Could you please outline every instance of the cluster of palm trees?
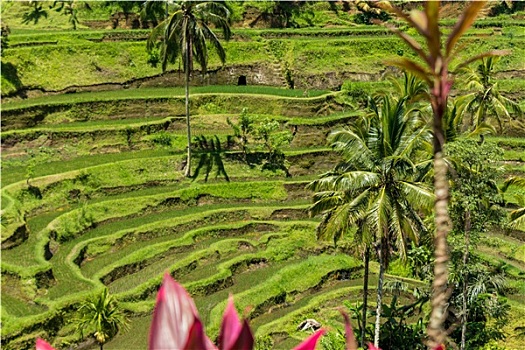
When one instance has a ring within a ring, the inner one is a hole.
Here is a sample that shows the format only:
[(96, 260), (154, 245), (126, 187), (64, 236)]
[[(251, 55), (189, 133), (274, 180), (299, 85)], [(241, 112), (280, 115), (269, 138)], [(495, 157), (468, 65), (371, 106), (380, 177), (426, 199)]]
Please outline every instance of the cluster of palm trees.
[[(397, 95), (386, 93), (368, 99), (369, 113), (347, 127), (330, 132), (328, 140), (332, 148), (341, 155), (341, 160), (335, 168), (309, 184), (308, 188), (315, 192), (310, 215), (322, 215), (322, 221), (318, 229), (318, 237), (333, 239), (335, 243), (344, 235), (351, 235), (356, 250), (363, 258), (365, 267), (363, 303), (363, 320), (366, 325), (368, 277), (368, 266), (371, 252), (375, 252), (380, 267), (377, 291), (377, 302), (374, 344), (378, 346), (384, 275), (393, 254), (398, 255), (405, 262), (411, 242), (418, 244), (420, 236), (429, 234), (423, 219), (430, 214), (435, 198), (430, 181), (434, 176), (432, 164), (432, 134), (424, 98), (429, 94), (424, 83), (415, 76), (405, 73), (404, 78), (397, 85)], [(515, 104), (498, 93), (492, 88), (482, 93), (475, 90), (451, 103), (445, 113), (444, 132), (449, 142), (460, 136), (460, 129), (475, 130), (489, 129), (487, 122), (492, 115), (500, 125), (499, 115), (510, 115), (507, 106), (514, 108)], [(494, 64), (494, 58), (489, 58), (480, 63), (476, 76), (470, 76), (469, 82), (488, 81), (486, 66)], [(489, 106), (487, 101), (477, 105), (480, 95), (501, 101), (497, 108)], [(363, 327), (362, 331), (362, 342), (365, 334)]]
[[(352, 227), (357, 226), (357, 231), (353, 237), (357, 250), (362, 253), (365, 264), (364, 297), (367, 295), (368, 264), (371, 250), (376, 252), (380, 267), (377, 291), (377, 305), (374, 344), (378, 346), (384, 275), (394, 251), (405, 261), (410, 242), (418, 242), (420, 235), (426, 234), (426, 228), (420, 214), (428, 214), (434, 202), (432, 187), (427, 180), (431, 176), (432, 144), (432, 135), (428, 125), (421, 125), (420, 109), (417, 102), (409, 102), (410, 96), (395, 97), (389, 94), (374, 98), (369, 98), (369, 108), (371, 112), (349, 127), (331, 132), (329, 139), (333, 149), (341, 154), (342, 160), (333, 171), (310, 183), (308, 187), (315, 192), (314, 203), (310, 208), (311, 215), (323, 214), (323, 219), (318, 232), (319, 237), (330, 237), (337, 241), (341, 236), (350, 232)], [(363, 308), (363, 320), (366, 321), (366, 304)]]

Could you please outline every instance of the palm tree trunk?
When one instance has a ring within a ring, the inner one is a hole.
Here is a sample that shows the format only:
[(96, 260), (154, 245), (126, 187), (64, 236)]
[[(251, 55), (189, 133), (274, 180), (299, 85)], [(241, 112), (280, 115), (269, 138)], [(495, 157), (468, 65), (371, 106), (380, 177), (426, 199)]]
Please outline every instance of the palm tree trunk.
[(471, 220), (470, 209), (465, 212), (465, 249), (463, 257), (463, 271), (462, 302), (462, 316), (461, 343), (460, 350), (465, 350), (466, 342), (467, 318), (468, 314), (467, 301), (467, 297), (468, 275), (466, 271), (466, 267), (468, 262), (469, 254), (469, 236), (471, 225)]
[(185, 172), (185, 177), (191, 177), (191, 129), (190, 120), (189, 97), (189, 90), (190, 70), (190, 66), (189, 62), (190, 58), (190, 42), (187, 37), (186, 44), (186, 51), (185, 58), (186, 62), (185, 67), (185, 106), (186, 116), (187, 138), (187, 160)]
[(383, 247), (381, 246), (379, 249), (379, 265), (380, 263), (379, 277), (377, 291), (377, 299), (376, 318), (375, 325), (374, 342), (374, 346), (378, 348), (379, 346), (380, 325), (380, 321), (382, 310), (383, 282), (384, 278), (385, 266), (385, 258), (382, 251)]
[(443, 127), (443, 117), (446, 109), (447, 101), (447, 90), (446, 86), (447, 82), (443, 79), (439, 79), (434, 89), (432, 99), (431, 99), (434, 115), (433, 126), (434, 166), (435, 204), (434, 208), (436, 231), (434, 245), (434, 255), (435, 259), (434, 266), (434, 278), (432, 286), (432, 294), (431, 303), (432, 309), (427, 330), (428, 338), (427, 346), (432, 349), (444, 343), (446, 335), (443, 329), (443, 323), (446, 317), (446, 308), (448, 297), (447, 289), (448, 277), (448, 263), (449, 261), (447, 239), (448, 234), (451, 228), (450, 219), (448, 213), (448, 207), (449, 187), (447, 177), (448, 167), (444, 159), (443, 146), (445, 141)]
[(370, 252), (369, 247), (366, 247), (364, 254), (364, 264), (363, 297), (363, 305), (362, 314), (363, 322), (362, 320), (361, 339), (360, 345), (363, 349), (365, 346), (365, 336), (366, 332), (367, 314), (367, 306), (368, 288), (369, 266), (369, 258)]

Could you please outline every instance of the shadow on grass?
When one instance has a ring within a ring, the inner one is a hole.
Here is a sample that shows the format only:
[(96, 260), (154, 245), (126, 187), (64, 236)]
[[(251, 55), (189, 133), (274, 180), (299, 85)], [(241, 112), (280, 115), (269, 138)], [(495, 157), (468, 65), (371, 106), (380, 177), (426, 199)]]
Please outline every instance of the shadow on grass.
[(195, 153), (199, 158), (199, 162), (192, 178), (194, 182), (203, 171), (205, 183), (207, 182), (210, 174), (215, 170), (215, 179), (222, 175), (228, 183), (230, 180), (224, 166), (223, 157), (224, 152), (222, 148), (221, 143), (217, 135), (208, 139), (202, 135), (197, 137), (198, 145), (197, 151)]
[[(19, 77), (18, 72), (16, 66), (9, 62), (3, 62), (2, 60), (1, 65), (1, 76), (15, 88), (15, 90), (10, 93), (4, 95), (11, 95), (15, 94), (19, 92), (19, 90), (23, 88), (23, 85)], [(25, 96), (20, 96), (23, 97), (27, 97)], [(3, 87), (4, 91), (5, 87)]]

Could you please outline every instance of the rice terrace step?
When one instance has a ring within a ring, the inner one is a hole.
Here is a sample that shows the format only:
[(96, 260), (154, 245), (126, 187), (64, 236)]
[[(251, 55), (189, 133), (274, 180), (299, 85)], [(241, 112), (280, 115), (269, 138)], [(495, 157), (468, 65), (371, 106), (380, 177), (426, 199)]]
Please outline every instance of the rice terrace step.
[[(434, 157), (437, 124), (444, 131), (448, 212), (453, 229), (448, 235), (448, 316), (441, 326), (451, 329), (444, 342), (459, 349), (523, 349), (525, 320), (525, 66), (525, 4), (518, 1), (442, 2), (437, 19), (424, 22), (428, 31), (438, 28), (442, 46), (426, 53), (437, 37), (415, 29), (436, 10), (437, 2), (311, 1), (222, 1), (210, 7), (205, 1), (6, 1), (1, 2), (1, 163), (1, 342), (4, 349), (34, 349), (37, 337), (60, 349), (146, 349), (157, 295), (166, 272), (183, 285), (195, 302), (207, 335), (217, 343), (229, 295), (233, 294), (237, 311), (250, 322), (256, 349), (292, 349), (312, 333), (297, 328), (304, 320), (315, 319), (326, 332), (316, 349), (345, 349), (344, 324), (339, 309), (349, 315), (360, 346), (375, 342), (382, 350), (425, 349), (431, 317), (437, 227), (434, 221), (439, 159)], [(203, 26), (189, 36), (191, 55), (161, 30), (181, 7), (188, 11), (212, 10), (228, 19)], [(120, 318), (116, 330), (85, 322), (88, 306), (107, 291)], [(479, 13), (467, 30), (457, 29), (466, 8)], [(448, 73), (428, 67), (439, 50)], [(409, 23), (386, 7), (390, 2), (409, 15)], [(470, 58), (490, 51), (499, 57), (484, 56), (456, 70)], [(434, 123), (438, 103), (443, 108), (442, 123)], [(435, 89), (437, 82), (453, 82), (451, 88)], [(416, 39), (404, 41), (391, 27)], [(445, 100), (435, 100), (444, 90)]]

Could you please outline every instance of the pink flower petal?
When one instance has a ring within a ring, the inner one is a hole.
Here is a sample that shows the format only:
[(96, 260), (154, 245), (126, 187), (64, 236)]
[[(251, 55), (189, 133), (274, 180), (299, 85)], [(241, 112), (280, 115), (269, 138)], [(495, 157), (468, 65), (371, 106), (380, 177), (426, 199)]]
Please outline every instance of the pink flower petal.
[(444, 345), (440, 345), (435, 348), (433, 349), (436, 350), (445, 350), (445, 346)]
[(40, 338), (37, 338), (36, 343), (36, 350), (55, 350), (50, 344)]
[(320, 329), (292, 350), (314, 350), (316, 346), (318, 339), (325, 333), (325, 329)]
[(350, 321), (349, 317), (343, 310), (340, 311), (344, 318), (345, 324), (345, 330), (346, 346), (346, 350), (357, 350), (357, 344), (353, 331)]
[(188, 337), (191, 329), (198, 318), (197, 310), (192, 299), (183, 287), (172, 279), (167, 272), (164, 277), (163, 282), (158, 294), (149, 336), (149, 350), (174, 349), (183, 349), (184, 345), (188, 342)]
[(227, 306), (223, 316), (218, 342), (219, 342), (219, 349), (224, 350), (230, 350), (237, 339), (241, 330), (242, 326), (235, 308), (233, 301), (233, 297), (230, 293)]
[(376, 348), (372, 343), (369, 343), (368, 346), (369, 350), (381, 350), (380, 348)]
[(232, 347), (229, 348), (229, 350), (252, 350), (254, 345), (254, 339), (253, 334), (250, 328), (249, 324), (247, 320), (244, 320), (242, 328), (239, 334), (235, 343)]

